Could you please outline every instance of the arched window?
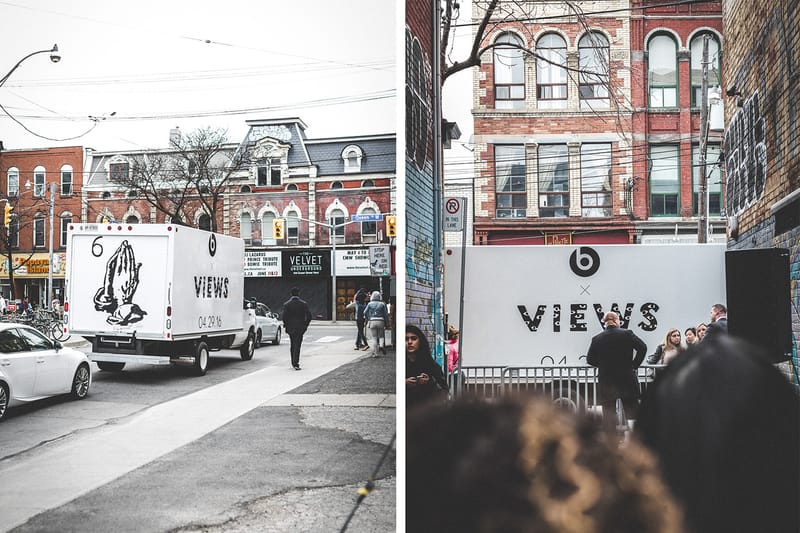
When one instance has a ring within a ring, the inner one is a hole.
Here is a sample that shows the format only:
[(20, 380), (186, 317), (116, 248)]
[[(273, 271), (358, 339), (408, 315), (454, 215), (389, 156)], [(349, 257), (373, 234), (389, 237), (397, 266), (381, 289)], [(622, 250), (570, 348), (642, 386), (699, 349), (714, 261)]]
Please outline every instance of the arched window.
[(582, 109), (609, 108), (609, 42), (603, 34), (596, 32), (589, 32), (582, 37), (579, 42), (579, 85), (580, 105)]
[(7, 193), (9, 198), (16, 197), (19, 195), (19, 171), (17, 167), (10, 167), (7, 172), (8, 184), (8, 189)]
[(286, 216), (286, 230), (287, 244), (294, 245), (299, 244), (299, 214), (295, 211), (289, 211)]
[(678, 81), (677, 72), (677, 48), (675, 40), (668, 35), (660, 34), (649, 40), (648, 47), (648, 72), (649, 94), (649, 106), (654, 108), (677, 107), (678, 103), (677, 96)]
[(132, 199), (137, 197), (137, 191), (133, 190), (131, 190), (127, 193), (127, 197)]
[(337, 244), (345, 243), (345, 228), (344, 224), (345, 220), (345, 212), (337, 207), (330, 212), (329, 223), (335, 228), (331, 228), (331, 234), (335, 236)]
[(565, 108), (567, 104), (567, 97), (566, 44), (562, 37), (553, 33), (542, 36), (536, 44), (537, 60), (537, 96), (539, 108), (548, 109)]
[(125, 220), (125, 223), (130, 224), (137, 224), (140, 222), (138, 217), (137, 216), (132, 214), (132, 215), (127, 216)]
[(332, 189), (342, 189), (343, 187), (343, 185), (341, 181), (333, 181), (330, 187)]
[(366, 179), (368, 180), (364, 180), (361, 185), (363, 189), (364, 188), (370, 188), (375, 187), (374, 181), (370, 179)]
[(62, 165), (61, 170), (60, 195), (71, 195), (73, 191), (73, 168), (69, 165)]
[[(377, 235), (377, 222), (361, 222), (362, 243), (374, 243), (378, 242)], [(366, 215), (377, 214), (376, 210), (372, 208), (365, 208), (358, 214)]]
[(297, 185), (295, 184), (288, 184), (286, 187), (286, 191), (297, 191), (298, 189)]
[(343, 149), (341, 156), (343, 160), (344, 168), (344, 173), (355, 172), (360, 172), (362, 163), (363, 151), (358, 145), (348, 145)]
[(240, 237), (244, 240), (246, 244), (250, 244), (252, 237), (252, 218), (250, 214), (245, 212), (246, 213), (242, 213), (240, 221)]
[(715, 35), (709, 32), (703, 32), (693, 37), (690, 44), (691, 58), (691, 104), (694, 108), (700, 106), (702, 99), (701, 89), (702, 85), (702, 74), (703, 68), (702, 64), (703, 46), (704, 38), (708, 36), (708, 89), (720, 87), (720, 53), (719, 44)]
[(34, 170), (34, 182), (33, 197), (40, 197), (44, 196), (45, 192), (45, 186), (46, 178), (45, 167), (41, 166), (37, 166)]
[(243, 193), (251, 193), (252, 191), (250, 186), (248, 185), (244, 185), (240, 187), (240, 192)]
[(198, 228), (207, 231), (211, 231), (211, 217), (207, 214), (203, 212), (198, 219)]
[(273, 245), (274, 243), (273, 222), (276, 218), (274, 213), (270, 211), (263, 213), (261, 220), (262, 242), (266, 240), (271, 240)]
[(524, 72), (524, 60), (523, 43), (516, 35), (509, 33), (503, 33), (496, 41), (496, 46), (494, 50), (494, 83), (495, 109), (519, 109), (524, 108), (525, 95)]
[(107, 199), (111, 198), (111, 193), (108, 191), (104, 191), (101, 196), (103, 199)]

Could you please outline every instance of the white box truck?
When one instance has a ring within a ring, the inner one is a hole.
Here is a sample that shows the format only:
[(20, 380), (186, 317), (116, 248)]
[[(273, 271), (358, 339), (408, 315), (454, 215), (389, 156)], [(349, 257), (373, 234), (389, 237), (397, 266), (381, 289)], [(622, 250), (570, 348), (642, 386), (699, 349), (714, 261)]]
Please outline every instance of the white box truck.
[(68, 226), (64, 310), (66, 327), (70, 334), (84, 337), (93, 344), (90, 357), (103, 370), (122, 370), (126, 363), (167, 364), (191, 364), (198, 375), (206, 374), (210, 351), (238, 347), (243, 360), (252, 360), (255, 346), (255, 318), (253, 306), (244, 299), (244, 242), (237, 238), (172, 224), (123, 224), (113, 223), (87, 224), (73, 223)]

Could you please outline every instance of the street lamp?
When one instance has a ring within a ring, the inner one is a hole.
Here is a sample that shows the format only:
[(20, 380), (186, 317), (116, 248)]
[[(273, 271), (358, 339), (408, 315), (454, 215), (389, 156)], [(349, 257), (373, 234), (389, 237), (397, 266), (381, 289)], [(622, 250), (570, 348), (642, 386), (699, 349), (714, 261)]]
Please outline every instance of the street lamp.
[(14, 71), (27, 59), (35, 55), (43, 53), (50, 53), (50, 58), (53, 63), (57, 63), (62, 59), (59, 53), (57, 44), (53, 44), (55, 45), (50, 49), (40, 50), (29, 54), (24, 57), (15, 64), (10, 70), (0, 81), (0, 86), (2, 86), (9, 78)]

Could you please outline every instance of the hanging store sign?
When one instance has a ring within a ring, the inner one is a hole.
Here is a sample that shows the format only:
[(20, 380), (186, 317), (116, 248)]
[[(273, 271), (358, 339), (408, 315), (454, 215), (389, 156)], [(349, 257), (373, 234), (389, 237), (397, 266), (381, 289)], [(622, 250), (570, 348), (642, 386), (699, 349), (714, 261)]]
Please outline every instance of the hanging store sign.
[(331, 276), (330, 250), (299, 250), (297, 251), (286, 251), (282, 252), (282, 276), (287, 277), (322, 276)]
[(368, 277), (372, 275), (370, 267), (370, 256), (369, 249), (365, 248), (359, 248), (355, 249), (336, 249), (336, 276), (364, 276)]

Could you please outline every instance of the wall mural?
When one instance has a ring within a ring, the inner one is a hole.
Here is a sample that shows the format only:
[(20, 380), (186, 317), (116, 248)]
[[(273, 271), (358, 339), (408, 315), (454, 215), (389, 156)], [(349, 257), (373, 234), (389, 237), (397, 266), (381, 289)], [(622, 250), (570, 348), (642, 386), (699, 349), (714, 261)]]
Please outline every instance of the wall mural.
[(732, 119), (725, 134), (726, 153), (725, 157), (727, 178), (726, 193), (726, 210), (729, 215), (740, 215), (745, 209), (764, 196), (767, 167), (766, 131), (765, 120), (760, 111), (758, 91), (744, 101), (743, 107)]

